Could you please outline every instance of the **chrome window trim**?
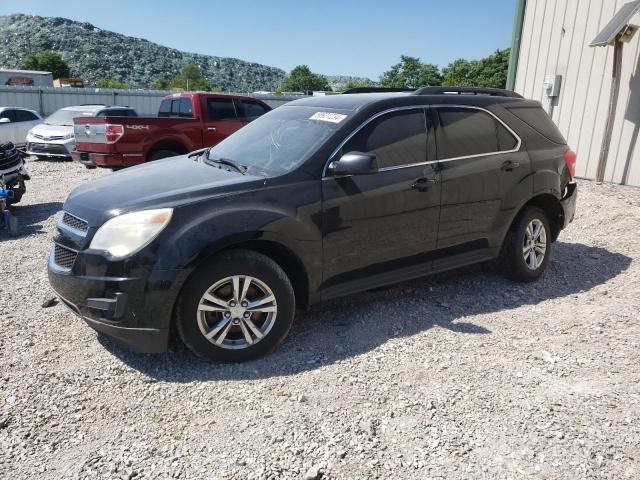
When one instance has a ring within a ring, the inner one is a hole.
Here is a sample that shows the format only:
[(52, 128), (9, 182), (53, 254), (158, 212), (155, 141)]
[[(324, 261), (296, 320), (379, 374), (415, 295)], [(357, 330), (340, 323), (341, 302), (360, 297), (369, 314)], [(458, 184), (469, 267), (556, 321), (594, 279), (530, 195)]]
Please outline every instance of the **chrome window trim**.
[(404, 165), (393, 166), (380, 168), (379, 172), (394, 170), (451, 161), (489, 156), (508, 153), (514, 153), (519, 151), (522, 145), (522, 141), (518, 134), (495, 114), (487, 109), (481, 107), (468, 105), (450, 104), (429, 104), (427, 105), (415, 105), (391, 108), (378, 113), (370, 117), (353, 130), (338, 146), (329, 157), (324, 166), (322, 174), (322, 180), (335, 177), (327, 175), (328, 167), (332, 159), (343, 147), (349, 140), (368, 124), (380, 116), (397, 111), (420, 109), (425, 110), (429, 108), (458, 108), (483, 111), (491, 116), (496, 120), (517, 140), (517, 144), (513, 149), (465, 156), (453, 157), (422, 162)]

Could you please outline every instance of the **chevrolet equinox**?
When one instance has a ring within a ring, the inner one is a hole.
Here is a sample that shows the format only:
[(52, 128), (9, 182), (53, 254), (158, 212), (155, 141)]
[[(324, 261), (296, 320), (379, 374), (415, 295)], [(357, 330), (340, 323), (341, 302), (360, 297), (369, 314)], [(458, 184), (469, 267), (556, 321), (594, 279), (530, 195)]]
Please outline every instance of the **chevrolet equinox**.
[(360, 93), (300, 99), (269, 112), (211, 148), (127, 169), (81, 186), (69, 195), (57, 224), (48, 265), (50, 282), (64, 304), (94, 328), (137, 351), (152, 353), (166, 351), (170, 333), (176, 331), (185, 344), (198, 355), (214, 361), (241, 361), (258, 357), (275, 348), (287, 335), (296, 311), (320, 301), (476, 263), (495, 259), (509, 278), (524, 282), (535, 281), (544, 271), (560, 231), (573, 219), (577, 194), (574, 172), (576, 156), (540, 104), (505, 90), (426, 87), (413, 92)]

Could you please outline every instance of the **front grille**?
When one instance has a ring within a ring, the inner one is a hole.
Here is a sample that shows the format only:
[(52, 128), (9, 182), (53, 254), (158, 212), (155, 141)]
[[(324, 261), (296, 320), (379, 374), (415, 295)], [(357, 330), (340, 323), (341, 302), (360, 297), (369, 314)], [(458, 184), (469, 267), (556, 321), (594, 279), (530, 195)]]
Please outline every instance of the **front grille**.
[(85, 221), (66, 212), (64, 212), (62, 220), (63, 224), (78, 231), (87, 232), (88, 228), (88, 223)]
[(54, 243), (54, 263), (60, 267), (66, 269), (71, 269), (74, 263), (77, 256), (77, 252), (71, 250), (56, 243)]
[(38, 143), (34, 143), (32, 142), (27, 144), (27, 151), (36, 154), (40, 154), (47, 155), (45, 154), (57, 155), (61, 155), (68, 156), (69, 154), (64, 145), (56, 144)]
[(45, 136), (37, 134), (33, 134), (33, 137), (37, 139), (47, 141), (60, 140), (64, 139), (64, 136)]

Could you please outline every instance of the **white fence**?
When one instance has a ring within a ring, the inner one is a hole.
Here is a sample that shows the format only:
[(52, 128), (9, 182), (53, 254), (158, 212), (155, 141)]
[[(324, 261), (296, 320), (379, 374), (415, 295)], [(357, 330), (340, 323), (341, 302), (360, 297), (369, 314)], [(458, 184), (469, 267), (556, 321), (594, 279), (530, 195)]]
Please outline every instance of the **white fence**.
[[(0, 86), (0, 106), (20, 107), (34, 110), (46, 116), (63, 107), (68, 106), (87, 104), (100, 104), (126, 106), (132, 107), (142, 116), (153, 116), (157, 115), (159, 105), (162, 98), (172, 92), (166, 91), (144, 90), (124, 90), (93, 88), (65, 88), (43, 87)], [(274, 108), (283, 104), (301, 97), (297, 96), (280, 96), (248, 93), (247, 96), (258, 98)]]

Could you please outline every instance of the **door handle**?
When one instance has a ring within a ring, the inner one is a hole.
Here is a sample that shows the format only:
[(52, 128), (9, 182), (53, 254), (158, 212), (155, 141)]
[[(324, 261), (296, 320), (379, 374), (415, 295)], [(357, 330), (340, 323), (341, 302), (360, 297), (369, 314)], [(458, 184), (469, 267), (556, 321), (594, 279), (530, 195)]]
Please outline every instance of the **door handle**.
[(216, 127), (208, 127), (207, 130), (210, 131), (216, 131)]
[(437, 183), (437, 179), (435, 178), (430, 178), (422, 177), (418, 179), (411, 185), (411, 189), (418, 190), (419, 192), (423, 192), (427, 191), (430, 185)]
[(507, 160), (501, 165), (501, 170), (506, 171), (511, 171), (520, 166), (520, 162), (510, 161), (512, 160)]

